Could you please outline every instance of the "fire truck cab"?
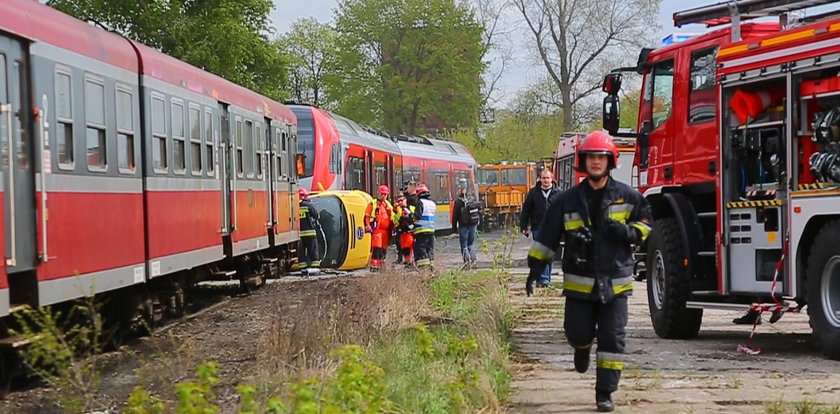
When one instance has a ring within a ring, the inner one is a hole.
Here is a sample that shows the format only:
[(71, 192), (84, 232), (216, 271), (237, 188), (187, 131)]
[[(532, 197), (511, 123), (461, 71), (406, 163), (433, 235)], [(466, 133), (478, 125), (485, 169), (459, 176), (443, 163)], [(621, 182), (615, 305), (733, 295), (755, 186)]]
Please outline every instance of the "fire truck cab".
[[(785, 312), (806, 304), (816, 344), (825, 356), (840, 360), (840, 145), (840, 20), (830, 13), (811, 17), (812, 21), (790, 22), (788, 12), (836, 1), (770, 1), (742, 0), (694, 9), (674, 15), (676, 25), (699, 21), (708, 25), (731, 23), (728, 27), (655, 51), (643, 52), (638, 68), (644, 77), (638, 124), (637, 151), (633, 169), (641, 190), (653, 207), (654, 228), (647, 243), (648, 296), (652, 322), (659, 337), (686, 338), (698, 335), (704, 307), (774, 312), (773, 322)], [(617, 124), (617, 93), (621, 77), (614, 72), (605, 78), (604, 128), (612, 132)], [(780, 14), (780, 24), (740, 24), (741, 19)]]

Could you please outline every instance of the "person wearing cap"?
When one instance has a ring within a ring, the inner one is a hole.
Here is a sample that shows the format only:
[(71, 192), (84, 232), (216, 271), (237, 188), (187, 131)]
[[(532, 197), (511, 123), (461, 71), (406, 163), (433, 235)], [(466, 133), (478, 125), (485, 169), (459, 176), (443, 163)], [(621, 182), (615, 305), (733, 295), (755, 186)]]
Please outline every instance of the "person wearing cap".
[(298, 192), (299, 200), (300, 236), (302, 247), (299, 251), (299, 263), (301, 266), (301, 271), (303, 275), (318, 274), (320, 271), (320, 258), (317, 237), (317, 232), (320, 227), (319, 220), (319, 215), (309, 198), (309, 192), (304, 188), (299, 188)]
[(528, 255), (529, 274), (526, 284), (526, 292), (530, 295), (543, 270), (552, 259), (562, 236), (566, 243), (563, 253), (564, 292), (565, 296), (564, 328), (567, 339), (574, 349), (574, 366), (579, 373), (587, 372), (591, 360), (590, 350), (597, 337), (595, 398), (598, 411), (606, 412), (615, 410), (611, 394), (617, 390), (623, 366), (628, 308), (627, 300), (632, 291), (634, 262), (631, 246), (644, 242), (650, 231), (651, 209), (646, 199), (633, 188), (610, 177), (610, 171), (618, 166), (618, 150), (611, 137), (606, 132), (596, 131), (587, 136), (578, 148), (575, 165), (578, 171), (586, 173), (587, 179), (559, 195), (551, 204)]
[(374, 200), (368, 205), (365, 217), (365, 226), (366, 232), (372, 233), (371, 243), (372, 251), (371, 266), (371, 270), (376, 271), (382, 268), (384, 265), (391, 232), (394, 227), (394, 210), (392, 205), (388, 199), (390, 195), (390, 188), (386, 185), (379, 185), (378, 198)]

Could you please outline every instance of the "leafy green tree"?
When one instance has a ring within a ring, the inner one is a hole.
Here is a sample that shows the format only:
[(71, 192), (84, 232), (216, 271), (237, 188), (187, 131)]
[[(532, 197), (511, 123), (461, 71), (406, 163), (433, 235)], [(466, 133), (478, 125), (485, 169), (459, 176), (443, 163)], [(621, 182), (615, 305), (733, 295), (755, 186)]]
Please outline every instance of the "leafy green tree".
[(330, 95), (342, 97), (337, 111), (355, 120), (382, 127), (393, 132), (414, 134), (418, 129), (435, 130), (471, 127), (475, 125), (481, 103), (480, 86), (484, 64), (480, 61), (485, 46), (482, 42), (482, 28), (466, 5), (452, 0), (341, 0), (336, 13), (336, 29), (339, 41), (338, 68)]
[(269, 15), (274, 3), (270, 0), (151, 0), (137, 1), (87, 0), (49, 0), (46, 4), (83, 20), (95, 22), (102, 26), (241, 85), (258, 91), (272, 98), (281, 99), (285, 97), (280, 88), (285, 81), (288, 63), (281, 55), (276, 45), (269, 41), (271, 31)]
[(290, 31), (282, 36), (278, 41), (281, 49), (288, 57), (291, 64), (288, 81), (285, 87), (287, 94), (298, 103), (309, 104), (333, 110), (337, 101), (327, 94), (327, 80), (335, 65), (334, 59), (337, 53), (337, 36), (335, 30), (328, 25), (319, 22), (312, 18), (302, 18), (292, 23)]
[(466, 131), (454, 134), (452, 138), (466, 146), (479, 163), (494, 163), (502, 161), (535, 161), (552, 156), (557, 147), (559, 138), (562, 134), (563, 117), (561, 113), (529, 114), (525, 116), (514, 114), (503, 115), (495, 122), (487, 125), (477, 134), (471, 131)]

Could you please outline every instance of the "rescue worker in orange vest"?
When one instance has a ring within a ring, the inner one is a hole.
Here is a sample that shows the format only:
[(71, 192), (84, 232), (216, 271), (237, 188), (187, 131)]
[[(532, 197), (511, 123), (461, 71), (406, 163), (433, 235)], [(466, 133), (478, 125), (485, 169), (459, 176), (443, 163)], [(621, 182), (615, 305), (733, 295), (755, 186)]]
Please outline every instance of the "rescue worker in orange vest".
[(374, 200), (368, 205), (365, 217), (366, 231), (372, 233), (372, 237), (371, 244), (372, 248), (371, 269), (375, 271), (383, 267), (384, 265), (391, 232), (394, 227), (394, 211), (393, 207), (388, 199), (390, 191), (387, 185), (380, 185), (378, 198)]
[(413, 254), (414, 238), (413, 231), (415, 227), (414, 223), (415, 221), (415, 206), (411, 206), (407, 205), (407, 199), (405, 195), (401, 194), (396, 198), (397, 204), (395, 207), (396, 211), (395, 215), (397, 226), (397, 231), (399, 238), (398, 246), (400, 255), (402, 259), (402, 263), (408, 266), (413, 265)]
[(575, 348), (574, 363), (577, 372), (586, 372), (590, 362), (590, 348), (597, 337), (596, 374), (596, 404), (598, 411), (606, 412), (615, 410), (611, 395), (617, 389), (623, 365), (625, 347), (625, 329), (628, 318), (627, 296), (632, 292), (634, 262), (631, 245), (643, 243), (650, 231), (649, 221), (651, 213), (649, 204), (636, 190), (611, 178), (609, 171), (617, 167), (618, 151), (610, 135), (598, 130), (588, 135), (578, 149), (575, 168), (587, 174), (587, 179), (559, 195), (552, 203), (541, 225), (528, 256), (529, 272), (526, 289), (529, 295), (533, 292), (533, 283), (539, 280), (543, 270), (552, 259), (563, 235), (565, 239), (563, 262), (565, 303), (564, 328), (568, 342)]
[(320, 258), (317, 239), (317, 232), (320, 226), (318, 221), (320, 216), (309, 199), (309, 192), (304, 188), (298, 188), (299, 199), (300, 235), (302, 246), (299, 252), (299, 263), (302, 267), (302, 274), (306, 275), (317, 274), (320, 272)]

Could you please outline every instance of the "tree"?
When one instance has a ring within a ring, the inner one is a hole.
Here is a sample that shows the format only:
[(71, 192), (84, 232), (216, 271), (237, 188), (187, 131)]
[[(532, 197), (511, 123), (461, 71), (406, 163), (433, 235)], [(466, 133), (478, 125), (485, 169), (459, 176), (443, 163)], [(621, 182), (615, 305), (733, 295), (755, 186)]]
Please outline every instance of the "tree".
[(279, 86), (285, 82), (287, 63), (278, 50), (268, 39), (271, 32), (268, 15), (273, 6), (272, 0), (151, 0), (137, 1), (83, 0), (49, 0), (47, 4), (83, 20), (95, 22), (109, 29), (241, 85), (276, 99), (284, 98)]
[(634, 62), (639, 50), (657, 27), (655, 22), (661, 0), (511, 0), (522, 15), (533, 38), (536, 51), (547, 72), (552, 85), (551, 92), (544, 100), (563, 109), (563, 130), (575, 130), (580, 124), (575, 119), (577, 104), (599, 90), (601, 78), (610, 67), (627, 66)]
[(302, 18), (292, 23), (291, 30), (279, 39), (280, 48), (289, 58), (291, 65), (288, 81), (285, 90), (296, 103), (309, 104), (327, 109), (334, 109), (336, 100), (326, 94), (327, 90), (326, 82), (330, 72), (334, 57), (337, 53), (337, 38), (335, 30), (326, 24), (320, 23), (312, 18)]
[(331, 94), (342, 98), (337, 111), (353, 119), (384, 128), (392, 132), (413, 134), (419, 129), (433, 130), (470, 127), (476, 124), (480, 103), (479, 83), (484, 66), (481, 60), (483, 49), (481, 36), (482, 29), (468, 9), (452, 0), (342, 0), (337, 8), (336, 30), (339, 38), (338, 71)]

